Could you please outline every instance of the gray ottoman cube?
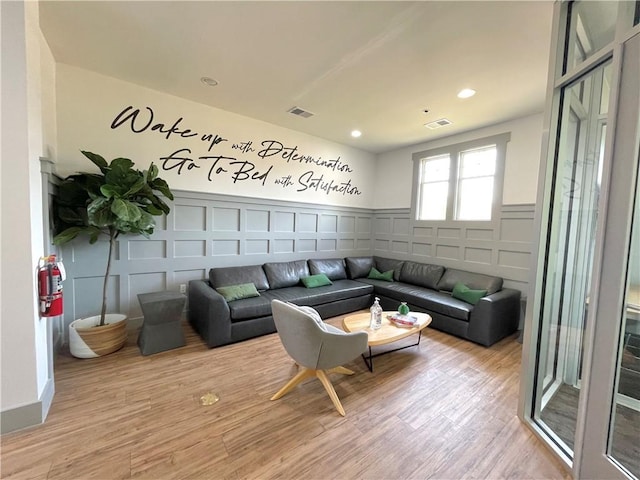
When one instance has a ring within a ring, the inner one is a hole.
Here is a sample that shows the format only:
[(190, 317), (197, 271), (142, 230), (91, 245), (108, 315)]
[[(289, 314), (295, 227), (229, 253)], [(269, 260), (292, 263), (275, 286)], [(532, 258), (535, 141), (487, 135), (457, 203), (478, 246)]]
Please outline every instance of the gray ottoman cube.
[(142, 355), (148, 355), (180, 347), (185, 345), (185, 339), (181, 323), (181, 317), (186, 299), (185, 295), (176, 292), (167, 291), (151, 293), (138, 294), (138, 298), (144, 317), (143, 324), (137, 342)]

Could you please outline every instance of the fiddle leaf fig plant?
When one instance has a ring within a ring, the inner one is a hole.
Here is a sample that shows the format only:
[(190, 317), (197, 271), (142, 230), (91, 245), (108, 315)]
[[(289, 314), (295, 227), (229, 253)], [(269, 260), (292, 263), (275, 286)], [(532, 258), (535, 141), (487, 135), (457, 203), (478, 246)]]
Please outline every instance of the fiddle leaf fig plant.
[(158, 167), (151, 163), (149, 169), (141, 171), (134, 168), (134, 162), (126, 158), (116, 158), (109, 163), (100, 155), (86, 151), (81, 152), (100, 169), (100, 173), (92, 173), (82, 172), (68, 176), (60, 183), (53, 205), (54, 227), (56, 234), (53, 240), (54, 244), (61, 245), (69, 242), (81, 234), (88, 235), (90, 244), (94, 244), (102, 234), (109, 238), (109, 248), (103, 287), (103, 294), (100, 321), (100, 325), (104, 325), (107, 301), (107, 286), (116, 239), (122, 234), (139, 234), (149, 238), (155, 227), (155, 216), (170, 213), (170, 208), (159, 194), (169, 200), (173, 200), (173, 195), (166, 181), (158, 177)]

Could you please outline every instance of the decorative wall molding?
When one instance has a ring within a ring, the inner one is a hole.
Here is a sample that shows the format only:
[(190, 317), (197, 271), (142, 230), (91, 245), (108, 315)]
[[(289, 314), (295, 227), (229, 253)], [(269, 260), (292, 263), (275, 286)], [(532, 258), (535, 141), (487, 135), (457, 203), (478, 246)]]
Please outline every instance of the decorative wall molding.
[[(505, 285), (520, 289), (526, 296), (534, 209), (534, 205), (508, 205), (502, 207), (500, 220), (488, 227), (480, 222), (452, 222), (414, 225), (408, 209), (371, 209), (324, 205), (176, 190), (168, 217), (158, 217), (156, 231), (150, 239), (138, 236), (123, 236), (118, 239), (108, 287), (108, 311), (127, 313), (134, 323), (142, 316), (137, 294), (166, 290), (176, 290), (191, 280), (206, 278), (211, 267), (258, 264), (299, 259), (375, 255), (440, 264), (505, 277)], [(60, 249), (59, 255), (64, 262), (68, 276), (64, 286), (64, 321), (60, 334), (66, 343), (67, 325), (75, 319), (95, 314), (99, 305), (108, 244), (105, 238), (90, 246), (86, 238), (79, 238)], [(56, 186), (50, 183), (51, 192)]]
[(504, 277), (506, 286), (522, 290), (524, 297), (528, 291), (529, 269), (533, 236), (533, 220), (536, 206), (530, 203), (520, 205), (503, 205), (500, 210), (500, 217), (497, 222), (450, 221), (444, 222), (416, 222), (412, 220), (409, 208), (376, 210), (374, 216), (372, 238), (375, 255), (439, 264), (452, 268), (457, 268)]
[[(133, 320), (142, 315), (137, 299), (137, 294), (166, 290), (179, 290), (181, 284), (188, 284), (189, 280), (206, 278), (209, 269), (215, 267), (258, 264), (296, 259), (339, 257), (371, 254), (372, 209), (316, 205), (174, 190), (175, 199), (171, 204), (171, 213), (166, 217), (158, 218), (155, 232), (149, 240), (139, 236), (122, 236), (118, 239), (108, 287), (108, 311), (125, 313)], [(108, 246), (106, 239), (99, 240), (96, 245), (89, 245), (87, 238), (78, 238), (60, 250), (68, 275), (64, 288), (65, 327), (74, 319), (95, 314), (101, 299), (101, 288)]]

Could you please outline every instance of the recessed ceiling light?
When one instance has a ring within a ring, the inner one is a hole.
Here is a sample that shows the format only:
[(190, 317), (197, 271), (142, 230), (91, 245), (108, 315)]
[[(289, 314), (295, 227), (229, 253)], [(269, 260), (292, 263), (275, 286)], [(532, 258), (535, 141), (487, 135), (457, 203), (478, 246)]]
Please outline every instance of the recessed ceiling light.
[(201, 82), (209, 86), (213, 86), (211, 87), (218, 85), (218, 81), (215, 80), (215, 79), (208, 77), (202, 77), (201, 80)]
[(476, 93), (476, 91), (472, 89), (466, 88), (464, 89), (463, 89), (457, 94), (458, 98), (463, 98), (461, 99), (468, 98), (469, 98), (475, 95)]
[(362, 134), (362, 132), (358, 130), (353, 130), (351, 133), (351, 135), (352, 137), (357, 138), (361, 136)]

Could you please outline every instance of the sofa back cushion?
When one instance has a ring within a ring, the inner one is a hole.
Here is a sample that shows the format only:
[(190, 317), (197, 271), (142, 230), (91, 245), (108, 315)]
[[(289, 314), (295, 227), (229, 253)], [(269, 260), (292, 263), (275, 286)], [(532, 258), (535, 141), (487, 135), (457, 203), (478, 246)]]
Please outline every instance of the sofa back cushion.
[(502, 290), (503, 279), (499, 277), (447, 268), (439, 282), (437, 288), (442, 291), (452, 292), (456, 284), (459, 282), (471, 289), (478, 290), (487, 290), (487, 296)]
[(348, 278), (345, 268), (344, 261), (341, 257), (336, 259), (312, 259), (308, 260), (309, 269), (312, 275), (324, 274), (331, 280), (339, 280)]
[(264, 271), (261, 265), (254, 265), (250, 266), (226, 267), (209, 269), (209, 280), (212, 287), (215, 288), (242, 284), (253, 283), (257, 290), (268, 290), (270, 286)]
[(443, 275), (445, 269), (443, 266), (413, 262), (414, 261), (405, 261), (402, 267), (400, 275), (400, 281), (405, 283), (437, 290), (438, 288), (438, 283)]
[(386, 272), (390, 270), (394, 270), (393, 279), (395, 281), (399, 281), (401, 269), (404, 261), (400, 260), (391, 259), (375, 256), (374, 259), (376, 269), (381, 272)]
[(349, 279), (366, 278), (369, 274), (372, 268), (375, 266), (373, 257), (369, 256), (364, 257), (346, 257), (345, 260), (348, 276)]
[(284, 288), (297, 285), (299, 284), (302, 277), (306, 277), (310, 275), (310, 272), (306, 260), (297, 260), (297, 261), (265, 263), (263, 267), (272, 290), (273, 289)]

